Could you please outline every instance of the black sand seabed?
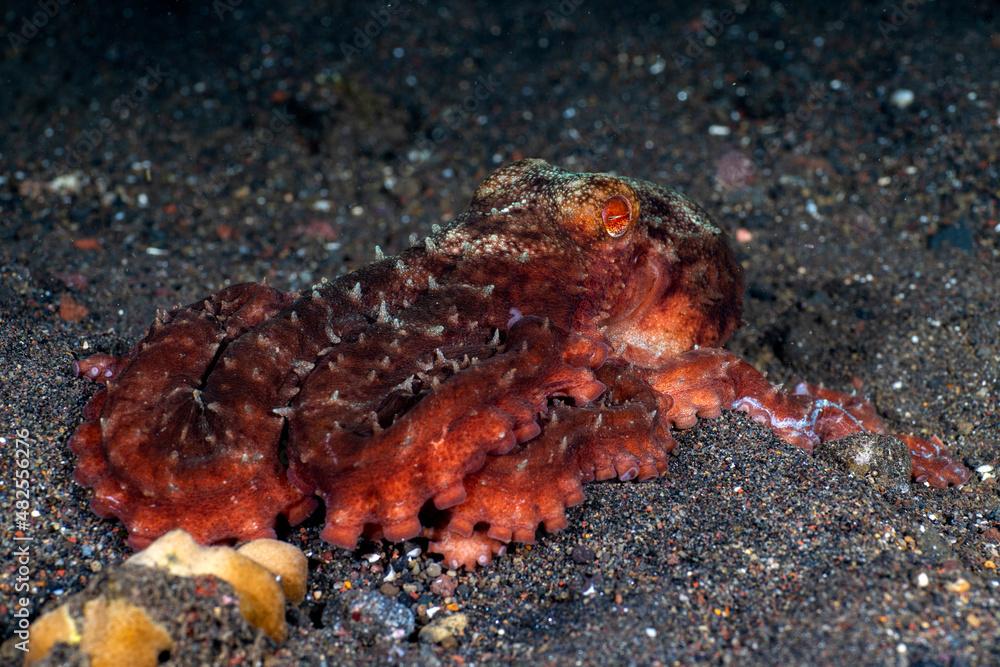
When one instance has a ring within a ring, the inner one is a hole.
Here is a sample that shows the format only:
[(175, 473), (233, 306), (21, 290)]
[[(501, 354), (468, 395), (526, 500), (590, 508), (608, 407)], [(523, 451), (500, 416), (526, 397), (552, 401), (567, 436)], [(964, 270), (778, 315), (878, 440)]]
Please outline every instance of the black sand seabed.
[[(1000, 663), (1000, 493), (994, 476), (1000, 463), (1000, 259), (997, 75), (1000, 46), (995, 6), (954, 7), (944, 3), (855, 3), (808, 10), (774, 3), (609, 8), (569, 1), (440, 7), (435, 2), (320, 10), (302, 2), (266, 11), (244, 2), (117, 4), (97, 10), (22, 1), (0, 15), (0, 158), (0, 431), (9, 438), (22, 431), (31, 438), (31, 612), (73, 593), (128, 555), (121, 525), (92, 516), (65, 443), (95, 386), (71, 376), (72, 360), (95, 351), (123, 352), (143, 331), (157, 308), (194, 300), (229, 283), (263, 279), (283, 289), (298, 289), (372, 260), (374, 243), (394, 253), (462, 209), (479, 180), (503, 162), (534, 155), (568, 168), (611, 171), (673, 184), (691, 195), (743, 241), (737, 248), (747, 274), (746, 325), (729, 346), (780, 381), (804, 378), (846, 391), (858, 380), (883, 414), (903, 429), (941, 436), (977, 474), (963, 489), (885, 494), (834, 466), (788, 447), (741, 416), (729, 415), (686, 432), (665, 480), (591, 485), (586, 503), (570, 511), (570, 528), (472, 573), (458, 573), (452, 601), (430, 590), (435, 561), (380, 545), (354, 555), (322, 544), (315, 521), (286, 535), (312, 559), (310, 593), (290, 639), (277, 651), (259, 644), (242, 655), (282, 665), (388, 661), (451, 664), (530, 660), (551, 663), (897, 664), (954, 665)], [(413, 609), (449, 605), (469, 621), (454, 647), (429, 646), (413, 639), (370, 642), (329, 622), (348, 587), (381, 590)], [(14, 451), (7, 445), (0, 460), (0, 502), (3, 512), (2, 638), (15, 630)], [(40, 12), (48, 19), (34, 33), (23, 26)], [(173, 656), (196, 665), (211, 652)]]

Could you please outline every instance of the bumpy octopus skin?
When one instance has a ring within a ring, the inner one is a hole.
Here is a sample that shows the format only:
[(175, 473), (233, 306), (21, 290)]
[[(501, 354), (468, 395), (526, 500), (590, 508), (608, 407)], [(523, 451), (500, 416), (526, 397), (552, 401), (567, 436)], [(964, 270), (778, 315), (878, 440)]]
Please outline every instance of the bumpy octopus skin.
[[(137, 549), (172, 528), (182, 527), (203, 543), (272, 536), (279, 517), (294, 525), (308, 517), (321, 499), (325, 507), (324, 540), (351, 549), (362, 536), (398, 541), (424, 535), (450, 566), (486, 564), (510, 542), (533, 542), (540, 526), (551, 532), (566, 526), (565, 509), (584, 500), (583, 484), (597, 479), (645, 480), (666, 473), (672, 433), (729, 409), (744, 410), (789, 443), (805, 448), (856, 432), (887, 430), (870, 404), (859, 398), (807, 385), (787, 391), (773, 386), (754, 368), (720, 347), (738, 326), (743, 288), (741, 274), (723, 234), (695, 204), (670, 188), (614, 175), (569, 173), (534, 159), (503, 167), (481, 183), (467, 211), (414, 248), (297, 295), (256, 284), (235, 285), (192, 305), (159, 315), (147, 334), (124, 358), (98, 354), (78, 362), (78, 372), (105, 385), (92, 398), (69, 445), (78, 456), (76, 479), (93, 490), (93, 511), (123, 520)], [(964, 483), (970, 474), (934, 440), (902, 435), (912, 454), (914, 478), (938, 487)]]

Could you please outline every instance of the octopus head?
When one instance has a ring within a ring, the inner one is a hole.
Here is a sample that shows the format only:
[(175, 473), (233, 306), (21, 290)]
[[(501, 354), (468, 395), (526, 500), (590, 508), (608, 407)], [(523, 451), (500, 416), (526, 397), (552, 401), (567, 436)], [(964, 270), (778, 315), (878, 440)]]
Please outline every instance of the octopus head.
[(743, 286), (742, 271), (730, 248), (725, 233), (713, 223), (704, 210), (678, 191), (646, 181), (621, 179), (629, 185), (639, 201), (642, 213), (636, 224), (633, 261), (630, 271), (623, 276), (616, 299), (603, 328), (617, 355), (635, 364), (654, 366), (665, 359), (696, 347), (719, 346), (727, 340), (739, 324), (742, 305)]
[(714, 346), (725, 342), (739, 323), (742, 300), (742, 274), (723, 233), (696, 204), (675, 190), (654, 183), (602, 173), (577, 173), (565, 171), (540, 160), (521, 160), (496, 171), (479, 186), (470, 209), (476, 216), (504, 220), (503, 251), (531, 262), (533, 281), (548, 280), (556, 295), (583, 292), (575, 323), (579, 328), (597, 327), (611, 343), (616, 355), (636, 364), (655, 366), (659, 361), (697, 346)]

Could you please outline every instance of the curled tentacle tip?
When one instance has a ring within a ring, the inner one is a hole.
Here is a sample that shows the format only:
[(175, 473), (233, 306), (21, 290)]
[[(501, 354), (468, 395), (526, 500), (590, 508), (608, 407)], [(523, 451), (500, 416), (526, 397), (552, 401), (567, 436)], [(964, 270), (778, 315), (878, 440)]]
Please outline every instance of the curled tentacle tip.
[(568, 522), (564, 514), (559, 515), (543, 520), (543, 524), (547, 532), (552, 533), (560, 531), (568, 526)]
[(396, 523), (383, 526), (383, 533), (385, 538), (390, 541), (399, 542), (415, 537), (420, 534), (422, 527), (418, 519), (415, 517), (401, 521)]
[(590, 404), (604, 393), (608, 387), (605, 384), (597, 380), (593, 380), (572, 388), (569, 393), (570, 395), (578, 405), (583, 406)]
[(445, 510), (460, 504), (465, 501), (467, 495), (464, 486), (460, 483), (447, 488), (435, 495), (433, 499), (435, 507), (440, 510)]
[(639, 471), (637, 467), (634, 466), (630, 467), (619, 475), (619, 479), (622, 481), (630, 481), (638, 477)]
[(519, 443), (524, 443), (534, 438), (540, 434), (542, 430), (540, 425), (533, 420), (519, 426), (515, 430), (515, 437)]

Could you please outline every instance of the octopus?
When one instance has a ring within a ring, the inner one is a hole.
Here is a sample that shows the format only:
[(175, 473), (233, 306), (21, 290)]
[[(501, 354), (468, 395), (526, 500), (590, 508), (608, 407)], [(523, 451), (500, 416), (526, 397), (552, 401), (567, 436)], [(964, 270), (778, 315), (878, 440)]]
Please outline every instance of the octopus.
[[(299, 525), (323, 505), (322, 539), (350, 550), (363, 538), (402, 541), (422, 536), (450, 567), (486, 565), (512, 543), (533, 543), (540, 534), (567, 527), (567, 509), (584, 501), (584, 485), (595, 480), (646, 480), (666, 475), (675, 432), (730, 410), (743, 411), (788, 443), (809, 451), (819, 443), (861, 432), (887, 433), (888, 429), (869, 401), (806, 383), (790, 389), (774, 386), (753, 366), (722, 347), (741, 321), (743, 276), (723, 233), (695, 203), (669, 187), (609, 174), (567, 172), (540, 160), (522, 160), (500, 168), (479, 185), (467, 210), (397, 257), (382, 256), (357, 271), (294, 294), (256, 283), (233, 285), (189, 306), (159, 313), (143, 338), (125, 356), (95, 355), (78, 362), (77, 372), (104, 385), (90, 399), (69, 445), (78, 457), (75, 479), (92, 490), (92, 510), (124, 521), (132, 547), (141, 548), (168, 531), (180, 527), (205, 544), (273, 537), (277, 525)], [(900, 434), (911, 455), (913, 479), (937, 487), (963, 484), (971, 474), (935, 439)]]

